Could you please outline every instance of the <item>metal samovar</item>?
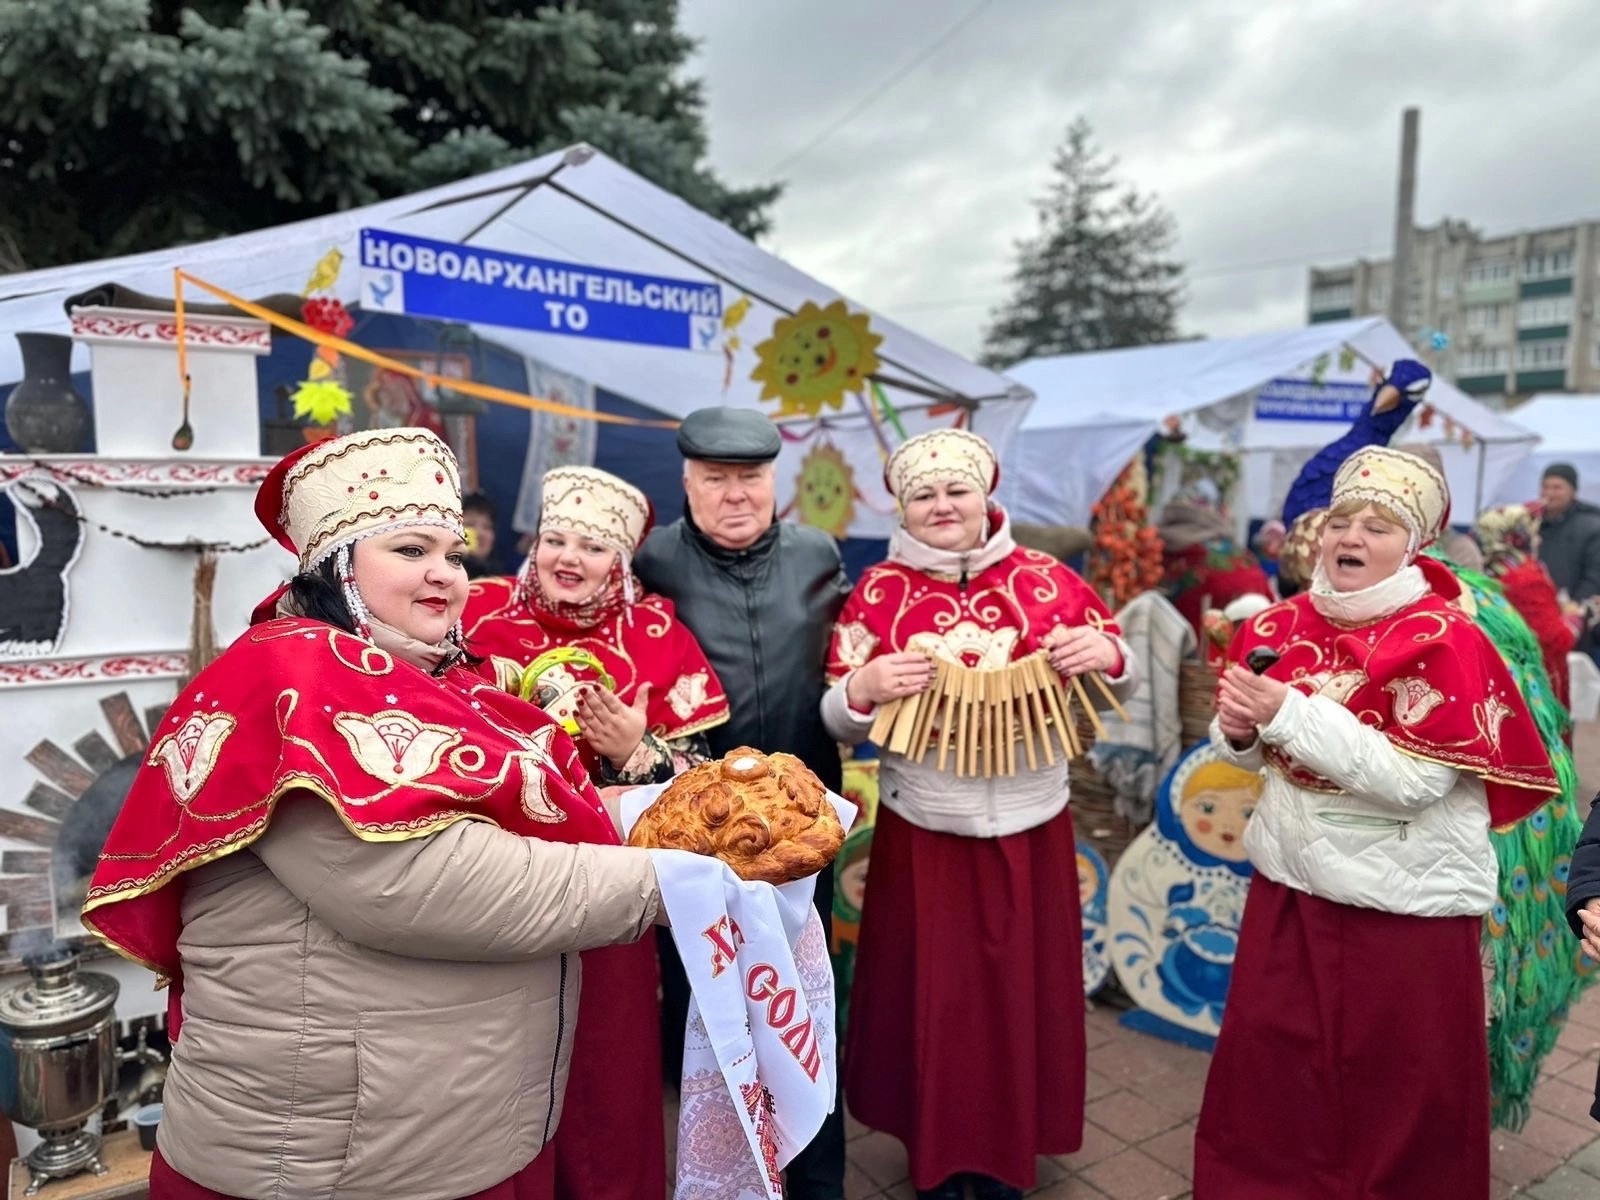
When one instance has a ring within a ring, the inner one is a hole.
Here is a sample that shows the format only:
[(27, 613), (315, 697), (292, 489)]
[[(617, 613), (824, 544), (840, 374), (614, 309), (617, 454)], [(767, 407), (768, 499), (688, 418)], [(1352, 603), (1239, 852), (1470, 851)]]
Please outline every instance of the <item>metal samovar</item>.
[(86, 1169), (102, 1175), (107, 1171), (100, 1159), (101, 1137), (84, 1127), (115, 1087), (118, 1064), (114, 1007), (120, 985), (109, 975), (78, 971), (79, 953), (65, 946), (25, 961), (31, 978), (0, 993), (0, 1023), (9, 1051), (6, 1075), (0, 1082), (6, 1114), (19, 1123), (36, 1129), (43, 1140), (25, 1159), (33, 1175), (25, 1195), (35, 1195), (47, 1180), (71, 1176)]

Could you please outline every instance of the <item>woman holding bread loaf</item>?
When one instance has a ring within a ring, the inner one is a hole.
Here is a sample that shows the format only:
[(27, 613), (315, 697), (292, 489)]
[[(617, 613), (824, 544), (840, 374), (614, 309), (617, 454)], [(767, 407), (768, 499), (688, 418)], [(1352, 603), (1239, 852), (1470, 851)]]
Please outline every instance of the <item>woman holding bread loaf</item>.
[[(1081, 1146), (1085, 1087), (1085, 1036), (1075, 842), (1068, 812), (1067, 758), (1059, 729), (1040, 726), (1058, 753), (1016, 765), (1010, 777), (964, 777), (948, 762), (884, 750), (870, 878), (858, 945), (845, 1059), (845, 1092), (856, 1118), (905, 1142), (918, 1196), (958, 1200), (970, 1179), (980, 1200), (1007, 1200), (1034, 1185), (1036, 1155), (1074, 1152)], [(1132, 661), (1103, 605), (1085, 583), (1054, 558), (1015, 546), (1006, 514), (989, 499), (999, 475), (995, 455), (984, 439), (963, 430), (940, 430), (907, 440), (888, 461), (885, 478), (903, 513), (885, 562), (863, 573), (834, 630), (822, 716), (833, 735), (850, 744), (866, 740), (881, 706), (928, 690), (938, 659), (947, 667), (998, 668), (1036, 656), (1063, 680), (1097, 671), (1119, 699), (1134, 688)]]
[(577, 951), (639, 938), (659, 912), (659, 888), (648, 853), (622, 846), (569, 737), (542, 711), (485, 680), (465, 653), (458, 621), (468, 595), (457, 465), (448, 447), (430, 431), (404, 428), (365, 431), (303, 447), (276, 464), (262, 485), (255, 509), (269, 531), (298, 557), (299, 574), (256, 613), (252, 626), (180, 693), (163, 720), (105, 845), (84, 909), (84, 922), (121, 953), (169, 980), (169, 1028), (175, 1039), (149, 1193), (152, 1200), (219, 1200), (336, 1195), (354, 1200), (532, 1200), (550, 1196), (552, 1156), (542, 1152), (561, 1119), (581, 975)]
[[(611, 474), (589, 467), (560, 467), (545, 473), (537, 538), (516, 578), (477, 579), (471, 586), (463, 624), (469, 646), (538, 673), (522, 689), (569, 726), (598, 782), (622, 786), (661, 782), (707, 757), (705, 732), (729, 719), (723, 689), (695, 638), (676, 617), (670, 600), (641, 590), (630, 561), (651, 525), (652, 510), (644, 493)], [(563, 1120), (553, 1145), (558, 1198), (576, 1200), (660, 1200), (665, 1188), (658, 969), (654, 944), (648, 941), (593, 950), (583, 956), (586, 989)]]

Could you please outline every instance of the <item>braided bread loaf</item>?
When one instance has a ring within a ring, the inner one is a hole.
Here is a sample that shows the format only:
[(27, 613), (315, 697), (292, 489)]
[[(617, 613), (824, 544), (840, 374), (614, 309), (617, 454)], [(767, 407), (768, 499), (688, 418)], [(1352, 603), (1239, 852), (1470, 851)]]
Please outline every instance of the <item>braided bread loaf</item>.
[(679, 849), (720, 858), (743, 880), (781, 884), (816, 874), (830, 863), (843, 843), (845, 833), (820, 781), (796, 756), (780, 753), (769, 755), (741, 746), (720, 759), (703, 763), (677, 776), (632, 827), (628, 843), (634, 847)]

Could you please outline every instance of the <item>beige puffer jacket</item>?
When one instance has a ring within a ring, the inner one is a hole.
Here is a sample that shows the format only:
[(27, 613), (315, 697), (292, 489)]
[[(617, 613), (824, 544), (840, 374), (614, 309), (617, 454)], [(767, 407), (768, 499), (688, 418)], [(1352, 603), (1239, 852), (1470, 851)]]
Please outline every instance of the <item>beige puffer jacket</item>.
[(362, 842), (347, 830), (330, 805), (308, 797), (283, 801), (267, 832), (252, 846), (190, 874), (182, 901), (183, 1022), (166, 1085), (159, 1149), (178, 1173), (225, 1194), (257, 1200), (456, 1200), (506, 1179), (538, 1155), (559, 1121), (578, 1003), (579, 950), (636, 939), (655, 920), (660, 899), (648, 854), (620, 847), (582, 846), (526, 839), (482, 822), (460, 821), (427, 838), (385, 843)]

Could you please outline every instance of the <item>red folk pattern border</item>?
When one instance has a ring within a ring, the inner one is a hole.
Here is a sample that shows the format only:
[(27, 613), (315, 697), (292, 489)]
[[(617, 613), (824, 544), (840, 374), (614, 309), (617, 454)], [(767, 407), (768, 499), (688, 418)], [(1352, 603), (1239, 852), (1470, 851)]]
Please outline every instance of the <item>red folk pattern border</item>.
[(31, 659), (0, 661), (0, 687), (15, 686), (19, 687), (136, 678), (179, 677), (187, 669), (188, 656), (184, 651), (128, 655), (109, 655), (73, 658)]
[[(123, 316), (102, 312), (82, 311), (71, 314), (73, 336), (177, 344), (177, 324), (174, 316), (165, 313), (145, 316)], [(187, 319), (184, 334), (186, 343), (193, 346), (247, 349), (269, 352), (271, 347), (270, 328), (257, 322), (208, 321), (202, 316)]]
[(124, 484), (191, 485), (257, 487), (271, 468), (272, 462), (198, 461), (64, 459), (59, 461), (44, 457), (37, 466), (31, 459), (12, 460), (0, 459), (0, 485), (42, 468), (66, 480), (113, 487)]

